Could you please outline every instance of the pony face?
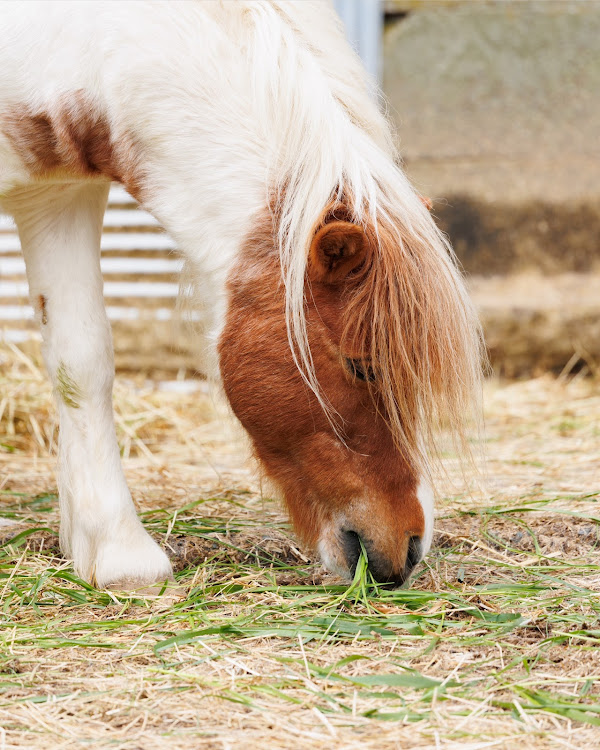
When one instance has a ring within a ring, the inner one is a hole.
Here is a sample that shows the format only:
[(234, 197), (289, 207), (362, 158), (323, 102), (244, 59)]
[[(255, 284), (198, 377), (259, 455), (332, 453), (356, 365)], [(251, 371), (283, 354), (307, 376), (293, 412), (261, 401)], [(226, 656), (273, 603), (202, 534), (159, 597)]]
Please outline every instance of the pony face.
[(255, 228), (228, 280), (229, 307), (219, 345), (221, 373), (225, 391), (234, 412), (251, 438), (255, 452), (269, 478), (281, 490), (297, 533), (318, 552), (327, 568), (346, 577), (353, 575), (363, 544), (367, 552), (371, 572), (378, 581), (401, 584), (430, 546), (432, 523), (432, 497), (412, 463), (398, 447), (389, 428), (384, 404), (378, 394), (378, 363), (360, 344), (361, 336), (355, 336), (351, 325), (368, 326), (368, 321), (356, 316), (356, 303), (370, 270), (370, 241), (361, 227), (337, 218), (325, 223), (315, 234), (309, 253), (306, 284), (306, 326), (314, 370), (322, 401), (310, 388), (296, 363), (288, 339), (284, 293), (279, 256), (275, 248), (271, 219), (265, 215)]

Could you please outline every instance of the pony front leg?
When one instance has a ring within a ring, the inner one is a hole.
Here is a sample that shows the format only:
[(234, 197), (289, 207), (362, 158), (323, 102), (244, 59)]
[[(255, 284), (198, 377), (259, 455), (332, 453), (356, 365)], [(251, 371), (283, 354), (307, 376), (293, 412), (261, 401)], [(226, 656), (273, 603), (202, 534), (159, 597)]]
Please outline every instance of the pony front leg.
[(59, 451), (59, 488), (61, 515), (60, 541), (63, 554), (73, 559), (76, 573), (97, 587), (134, 588), (162, 581), (172, 576), (171, 566), (165, 554), (145, 531), (137, 516), (123, 473), (115, 431), (112, 404), (114, 365), (111, 331), (104, 307), (102, 278), (99, 263), (102, 222), (109, 186), (86, 184), (27, 189), (11, 195), (9, 207), (15, 216), (25, 257), (31, 297), (41, 327), (44, 358), (55, 392), (60, 418)]

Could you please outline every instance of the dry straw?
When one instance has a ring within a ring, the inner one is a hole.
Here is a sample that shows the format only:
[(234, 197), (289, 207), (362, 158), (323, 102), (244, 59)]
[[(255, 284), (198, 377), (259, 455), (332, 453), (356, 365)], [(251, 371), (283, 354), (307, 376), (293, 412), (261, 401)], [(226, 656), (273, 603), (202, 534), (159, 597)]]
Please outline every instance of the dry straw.
[[(152, 601), (95, 590), (76, 578), (57, 548), (57, 504), (52, 470), (56, 428), (50, 390), (37, 361), (4, 344), (0, 349), (0, 611), (0, 747), (13, 748), (208, 748), (462, 748), (572, 748), (600, 745), (600, 662), (598, 522), (600, 388), (594, 380), (542, 378), (529, 382), (486, 385), (487, 490), (466, 497), (450, 494), (439, 502), (435, 547), (408, 589), (393, 590), (372, 586), (364, 564), (350, 588), (323, 571), (289, 531), (279, 504), (262, 495), (234, 431), (227, 427), (205, 393), (170, 394), (142, 381), (118, 382), (115, 397), (118, 432), (129, 482), (147, 528), (170, 550), (185, 599)], [(444, 457), (449, 476), (459, 471), (456, 456)]]

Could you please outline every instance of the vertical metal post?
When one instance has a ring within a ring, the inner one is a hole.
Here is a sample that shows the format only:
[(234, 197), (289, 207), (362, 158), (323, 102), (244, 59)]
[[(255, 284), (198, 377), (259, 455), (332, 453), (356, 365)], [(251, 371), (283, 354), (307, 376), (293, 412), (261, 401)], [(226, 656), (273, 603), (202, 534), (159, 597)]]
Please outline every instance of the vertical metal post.
[(380, 0), (334, 0), (334, 7), (345, 25), (347, 37), (362, 59), (368, 73), (379, 83), (381, 82), (382, 62), (381, 44), (383, 28), (383, 8)]

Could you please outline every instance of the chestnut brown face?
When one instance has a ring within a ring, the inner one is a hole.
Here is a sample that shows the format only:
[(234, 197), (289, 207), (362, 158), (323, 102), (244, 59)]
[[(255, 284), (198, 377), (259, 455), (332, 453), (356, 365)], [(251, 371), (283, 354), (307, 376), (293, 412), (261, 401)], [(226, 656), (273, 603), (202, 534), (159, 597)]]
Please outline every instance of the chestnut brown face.
[(340, 434), (335, 430), (314, 393), (303, 380), (290, 351), (285, 320), (285, 303), (278, 255), (273, 244), (271, 222), (267, 217), (256, 227), (228, 281), (229, 307), (219, 346), (221, 372), (225, 392), (236, 415), (249, 434), (263, 469), (282, 491), (296, 531), (310, 545), (317, 548), (327, 568), (346, 576), (352, 575), (360, 554), (360, 540), (367, 551), (371, 572), (377, 580), (402, 583), (427, 550), (431, 534), (431, 502), (418, 476), (396, 448), (377, 397), (377, 366), (344, 344), (348, 300), (353, 284), (360, 284), (360, 270), (369, 251), (363, 229), (347, 222), (332, 221), (316, 233), (310, 252), (307, 285), (307, 330), (315, 371), (322, 393), (335, 412)]

